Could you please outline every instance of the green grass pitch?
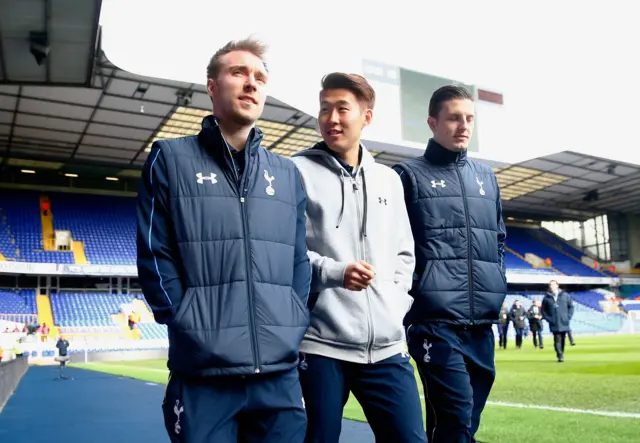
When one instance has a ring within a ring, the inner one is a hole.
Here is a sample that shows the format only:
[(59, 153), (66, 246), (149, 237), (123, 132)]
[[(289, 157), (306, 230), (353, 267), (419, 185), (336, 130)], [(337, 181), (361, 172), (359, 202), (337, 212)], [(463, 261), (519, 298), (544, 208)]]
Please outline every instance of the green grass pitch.
[[(614, 335), (594, 337), (576, 337), (577, 347), (567, 346), (564, 363), (557, 363), (550, 336), (544, 350), (534, 350), (530, 340), (526, 340), (522, 350), (516, 350), (511, 342), (511, 350), (496, 350), (497, 378), (487, 406), (483, 414), (481, 427), (476, 437), (482, 442), (499, 443), (607, 443), (640, 442), (640, 335)], [(167, 379), (166, 360), (147, 360), (131, 362), (78, 364), (74, 366), (165, 384)], [(344, 418), (365, 421), (365, 417), (355, 398), (351, 397), (344, 410)], [(631, 417), (620, 417), (597, 415), (603, 413), (626, 413)]]

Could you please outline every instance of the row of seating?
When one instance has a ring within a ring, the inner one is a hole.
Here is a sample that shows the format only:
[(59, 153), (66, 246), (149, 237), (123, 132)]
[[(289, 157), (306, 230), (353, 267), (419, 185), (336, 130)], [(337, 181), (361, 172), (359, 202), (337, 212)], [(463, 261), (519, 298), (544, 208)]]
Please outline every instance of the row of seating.
[[(553, 267), (565, 275), (587, 277), (604, 277), (606, 275), (584, 264), (576, 257), (557, 249), (569, 248), (567, 242), (561, 242), (551, 235), (543, 230), (538, 230), (520, 227), (509, 227), (508, 230), (506, 244), (509, 248), (522, 256), (531, 253), (543, 259), (550, 258)], [(539, 237), (541, 231), (546, 237), (544, 240)]]
[(95, 327), (114, 325), (111, 315), (120, 313), (120, 306), (130, 302), (130, 296), (113, 294), (102, 292), (61, 292), (51, 294), (50, 298), (54, 320), (55, 324), (59, 326), (70, 326)]
[(27, 314), (32, 315), (37, 313), (35, 290), (31, 289), (17, 289), (13, 290), (9, 289), (0, 289), (0, 314)]
[[(608, 332), (620, 332), (622, 329), (626, 320), (626, 315), (618, 313), (604, 313), (599, 303), (599, 300), (605, 300), (602, 294), (595, 292), (580, 292), (576, 293), (571, 293), (574, 303), (574, 315), (571, 322), (572, 332), (578, 334), (590, 334)], [(527, 311), (535, 299), (541, 302), (546, 294), (540, 293), (511, 293), (506, 296), (505, 301), (509, 310), (516, 299)], [(549, 332), (549, 327), (546, 321), (543, 321), (543, 327), (546, 332)], [(590, 304), (582, 304), (583, 299)]]
[[(49, 193), (54, 229), (71, 231), (74, 240), (83, 241), (87, 260), (94, 264), (125, 265), (136, 265), (136, 199), (108, 196), (59, 193)], [(506, 266), (512, 272), (549, 275), (558, 275), (558, 271), (563, 274), (573, 276), (600, 277), (613, 274), (594, 270), (580, 261), (582, 254), (578, 249), (545, 230), (509, 226), (506, 244), (510, 250), (506, 252)], [(73, 263), (73, 254), (69, 252), (42, 252), (42, 231), (39, 208), (39, 194), (32, 192), (0, 191), (0, 207), (3, 223), (0, 227), (0, 252), (9, 258), (32, 262)], [(521, 258), (527, 253), (532, 253), (544, 259), (550, 258), (554, 269), (536, 268)]]

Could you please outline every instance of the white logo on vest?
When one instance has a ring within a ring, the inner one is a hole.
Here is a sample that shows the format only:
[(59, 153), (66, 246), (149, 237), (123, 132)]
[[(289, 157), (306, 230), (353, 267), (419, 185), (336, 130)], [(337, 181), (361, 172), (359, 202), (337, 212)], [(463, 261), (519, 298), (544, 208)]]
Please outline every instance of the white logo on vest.
[(265, 180), (269, 183), (265, 190), (267, 194), (267, 195), (271, 196), (275, 195), (275, 190), (272, 185), (272, 183), (275, 178), (274, 176), (270, 176), (267, 170), (265, 168), (264, 172), (264, 176)]

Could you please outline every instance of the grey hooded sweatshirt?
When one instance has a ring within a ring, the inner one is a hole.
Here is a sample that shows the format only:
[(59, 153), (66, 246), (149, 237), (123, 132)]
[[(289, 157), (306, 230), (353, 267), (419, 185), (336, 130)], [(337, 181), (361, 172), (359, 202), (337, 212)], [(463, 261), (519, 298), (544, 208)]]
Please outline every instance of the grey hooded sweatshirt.
[[(312, 267), (310, 298), (311, 323), (300, 348), (301, 352), (357, 363), (374, 363), (405, 351), (405, 338), (402, 320), (414, 301), (408, 293), (411, 288), (415, 263), (413, 237), (404, 200), (404, 191), (398, 175), (389, 167), (377, 163), (363, 145), (360, 165), (352, 177), (325, 146), (321, 143), (312, 148), (295, 154), (292, 159), (300, 171), (307, 196), (307, 244)], [(376, 275), (367, 290), (353, 291), (344, 288), (344, 276), (347, 263), (363, 260), (373, 265)]]

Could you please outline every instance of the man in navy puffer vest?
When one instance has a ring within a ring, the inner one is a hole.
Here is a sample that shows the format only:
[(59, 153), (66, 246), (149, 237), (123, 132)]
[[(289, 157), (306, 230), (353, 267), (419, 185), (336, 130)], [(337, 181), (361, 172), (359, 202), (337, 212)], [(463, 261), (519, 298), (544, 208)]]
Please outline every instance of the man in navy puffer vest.
[(507, 292), (504, 259), (505, 226), (503, 222), (499, 187), (493, 170), (467, 157), (467, 147), (473, 131), (474, 105), (472, 96), (463, 87), (445, 86), (435, 92), (430, 101), (428, 122), (434, 136), (429, 142), (424, 156), (394, 166), (401, 178), (405, 191), (405, 198), (416, 247), (416, 269), (411, 293), (415, 301), (405, 320), (410, 353), (416, 362), (423, 382), (426, 402), (427, 432), (430, 443), (472, 443), (480, 422), (480, 417), (495, 378), (493, 323), (497, 323), (501, 306)]
[(311, 273), (307, 255), (305, 219), (306, 199), (299, 172), (292, 162), (261, 148), (262, 132), (254, 125), (264, 108), (268, 75), (263, 59), (265, 47), (252, 39), (229, 43), (213, 56), (207, 70), (208, 92), (212, 99), (215, 115), (205, 118), (199, 135), (155, 142), (144, 167), (138, 201), (138, 268), (140, 283), (157, 321), (168, 326), (170, 376), (163, 404), (165, 423), (171, 441), (188, 443), (253, 441), (272, 442), (304, 442), (306, 419), (297, 369), (299, 345), (309, 325), (307, 303)]

